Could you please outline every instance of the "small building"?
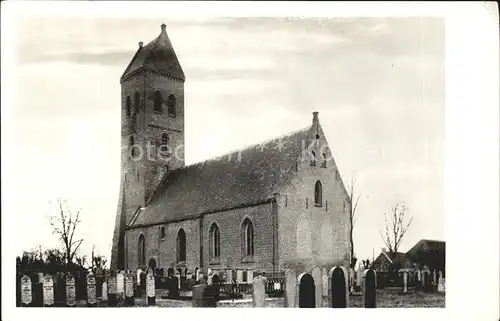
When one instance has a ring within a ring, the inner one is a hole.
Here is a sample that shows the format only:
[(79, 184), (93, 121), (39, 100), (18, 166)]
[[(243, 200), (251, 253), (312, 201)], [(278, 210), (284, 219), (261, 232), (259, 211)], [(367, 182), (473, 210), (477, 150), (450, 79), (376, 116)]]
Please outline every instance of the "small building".
[(410, 260), (416, 264), (420, 268), (427, 266), (430, 271), (436, 270), (442, 272), (444, 276), (445, 270), (445, 242), (443, 241), (432, 240), (422, 239), (413, 246), (406, 254)]

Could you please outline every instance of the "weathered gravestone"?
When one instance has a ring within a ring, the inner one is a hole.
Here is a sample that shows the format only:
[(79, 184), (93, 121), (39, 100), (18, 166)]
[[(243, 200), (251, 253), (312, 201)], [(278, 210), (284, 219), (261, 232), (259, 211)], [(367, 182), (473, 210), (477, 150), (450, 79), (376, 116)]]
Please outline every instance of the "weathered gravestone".
[(328, 272), (326, 268), (323, 268), (322, 271), (322, 295), (323, 297), (327, 297), (328, 295)]
[(356, 279), (355, 275), (355, 270), (352, 268), (350, 268), (349, 271), (349, 292), (352, 293), (354, 292), (354, 287)]
[(362, 292), (363, 306), (366, 308), (376, 308), (376, 272), (370, 269), (368, 269), (363, 272), (363, 281)]
[(51, 275), (47, 274), (43, 279), (43, 302), (44, 306), (48, 306), (49, 307), (53, 305), (54, 303), (54, 288), (53, 279)]
[(253, 270), (249, 270), (247, 271), (248, 283), (252, 283), (254, 278), (254, 272)]
[(21, 302), (22, 306), (29, 306), (32, 302), (32, 285), (31, 278), (27, 275), (23, 275), (20, 281), (21, 285)]
[(423, 275), (424, 291), (425, 292), (432, 292), (432, 283), (430, 271), (425, 271)]
[(150, 268), (146, 277), (146, 294), (147, 302), (148, 306), (154, 306), (156, 303), (155, 282), (155, 279), (152, 268), (151, 270)]
[(407, 272), (403, 272), (403, 292), (405, 295), (408, 291), (408, 276)]
[(297, 292), (296, 296), (298, 297), (298, 308), (315, 308), (316, 300), (316, 294), (315, 283), (313, 277), (308, 273), (302, 273), (297, 279)]
[(125, 287), (125, 280), (124, 271), (121, 271), (117, 272), (116, 280), (117, 284), (117, 301), (122, 301), (124, 297)]
[(95, 307), (97, 303), (96, 278), (91, 270), (87, 276), (87, 306), (90, 307)]
[(356, 274), (355, 291), (355, 292), (359, 293), (361, 290), (363, 275), (363, 268), (360, 266), (359, 266), (357, 271)]
[(175, 274), (175, 277), (177, 281), (177, 288), (179, 291), (181, 284), (181, 274), (179, 270), (177, 270)]
[(323, 304), (322, 287), (323, 282), (321, 269), (318, 267), (314, 267), (311, 272), (311, 274), (314, 280), (315, 290), (315, 307), (322, 307)]
[(296, 295), (296, 280), (297, 282), (296, 272), (293, 270), (289, 269), (285, 271), (285, 289), (284, 306), (287, 308), (291, 308), (295, 307)]
[(65, 285), (66, 293), (66, 306), (71, 307), (75, 307), (76, 305), (76, 284), (74, 276), (70, 273), (69, 272), (66, 276), (66, 287)]
[(206, 286), (205, 284), (194, 285), (192, 292), (192, 307), (203, 307), (204, 305), (204, 293)]
[(103, 280), (101, 288), (102, 297), (101, 297), (103, 302), (107, 302), (108, 300), (108, 288), (107, 283), (104, 278), (104, 282)]
[(108, 287), (108, 306), (111, 307), (116, 307), (117, 303), (117, 277), (115, 271), (111, 270), (107, 279)]
[(435, 291), (437, 287), (437, 275), (436, 270), (433, 270), (432, 277), (432, 290)]
[(125, 286), (125, 306), (134, 306), (135, 301), (134, 296), (134, 281), (132, 273), (129, 272), (131, 271), (127, 271), (124, 278)]
[(334, 267), (330, 269), (329, 276), (329, 295), (330, 307), (335, 308), (346, 308), (348, 305), (348, 277), (347, 270), (343, 267)]
[(263, 277), (261, 276), (257, 276), (253, 281), (253, 306), (256, 307), (264, 307), (265, 305), (265, 295), (266, 297), (265, 290), (265, 282)]
[(238, 268), (237, 273), (236, 282), (239, 284), (243, 283), (243, 270), (239, 269)]
[(439, 271), (438, 286), (438, 292), (445, 292), (445, 279), (444, 279), (442, 271)]

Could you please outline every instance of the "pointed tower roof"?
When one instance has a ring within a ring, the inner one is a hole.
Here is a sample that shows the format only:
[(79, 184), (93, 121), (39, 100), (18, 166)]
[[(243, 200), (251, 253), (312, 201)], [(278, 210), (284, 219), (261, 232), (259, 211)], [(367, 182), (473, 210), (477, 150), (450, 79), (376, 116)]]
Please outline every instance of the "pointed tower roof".
[(185, 76), (174, 50), (166, 31), (166, 24), (161, 24), (161, 32), (159, 36), (144, 47), (142, 42), (139, 42), (139, 48), (132, 59), (122, 76), (121, 81), (140, 70), (147, 69), (159, 72), (180, 80), (185, 82)]

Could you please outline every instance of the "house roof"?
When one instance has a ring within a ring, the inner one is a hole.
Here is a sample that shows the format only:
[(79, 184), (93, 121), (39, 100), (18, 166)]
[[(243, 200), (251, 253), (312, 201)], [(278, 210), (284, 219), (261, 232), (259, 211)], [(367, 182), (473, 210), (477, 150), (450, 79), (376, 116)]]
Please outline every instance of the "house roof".
[[(313, 136), (313, 125), (302, 129), (268, 141), (253, 145), (239, 151), (232, 152), (217, 158), (173, 170), (164, 177), (146, 208), (140, 210), (132, 222), (131, 226), (151, 225), (223, 209), (270, 200), (291, 174), (295, 173), (295, 169), (302, 156), (302, 141), (309, 145), (309, 141)], [(283, 148), (279, 148), (278, 143), (282, 143)]]
[(422, 252), (426, 253), (431, 252), (442, 252), (444, 255), (445, 249), (445, 242), (436, 240), (422, 239), (413, 246), (407, 253), (410, 256), (415, 254), (418, 252)]
[(165, 24), (162, 24), (160, 35), (155, 39), (145, 46), (139, 45), (139, 48), (126, 69), (122, 76), (122, 80), (136, 71), (142, 68), (150, 69), (168, 74), (185, 82), (185, 76), (174, 50), (170, 40), (167, 34)]

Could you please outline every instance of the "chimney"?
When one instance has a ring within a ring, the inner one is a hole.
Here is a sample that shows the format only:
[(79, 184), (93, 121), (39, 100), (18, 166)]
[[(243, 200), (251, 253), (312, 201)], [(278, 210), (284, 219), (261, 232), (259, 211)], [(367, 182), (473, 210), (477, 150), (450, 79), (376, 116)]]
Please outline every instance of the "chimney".
[(314, 129), (316, 132), (316, 139), (319, 139), (319, 123), (318, 112), (316, 111), (314, 112), (313, 113), (313, 125)]
[(143, 46), (143, 42), (141, 41), (137, 44), (139, 44), (139, 48), (142, 48)]
[(386, 253), (386, 248), (382, 248), (382, 253)]
[(166, 25), (163, 23), (161, 26), (161, 32), (164, 33), (166, 32)]

